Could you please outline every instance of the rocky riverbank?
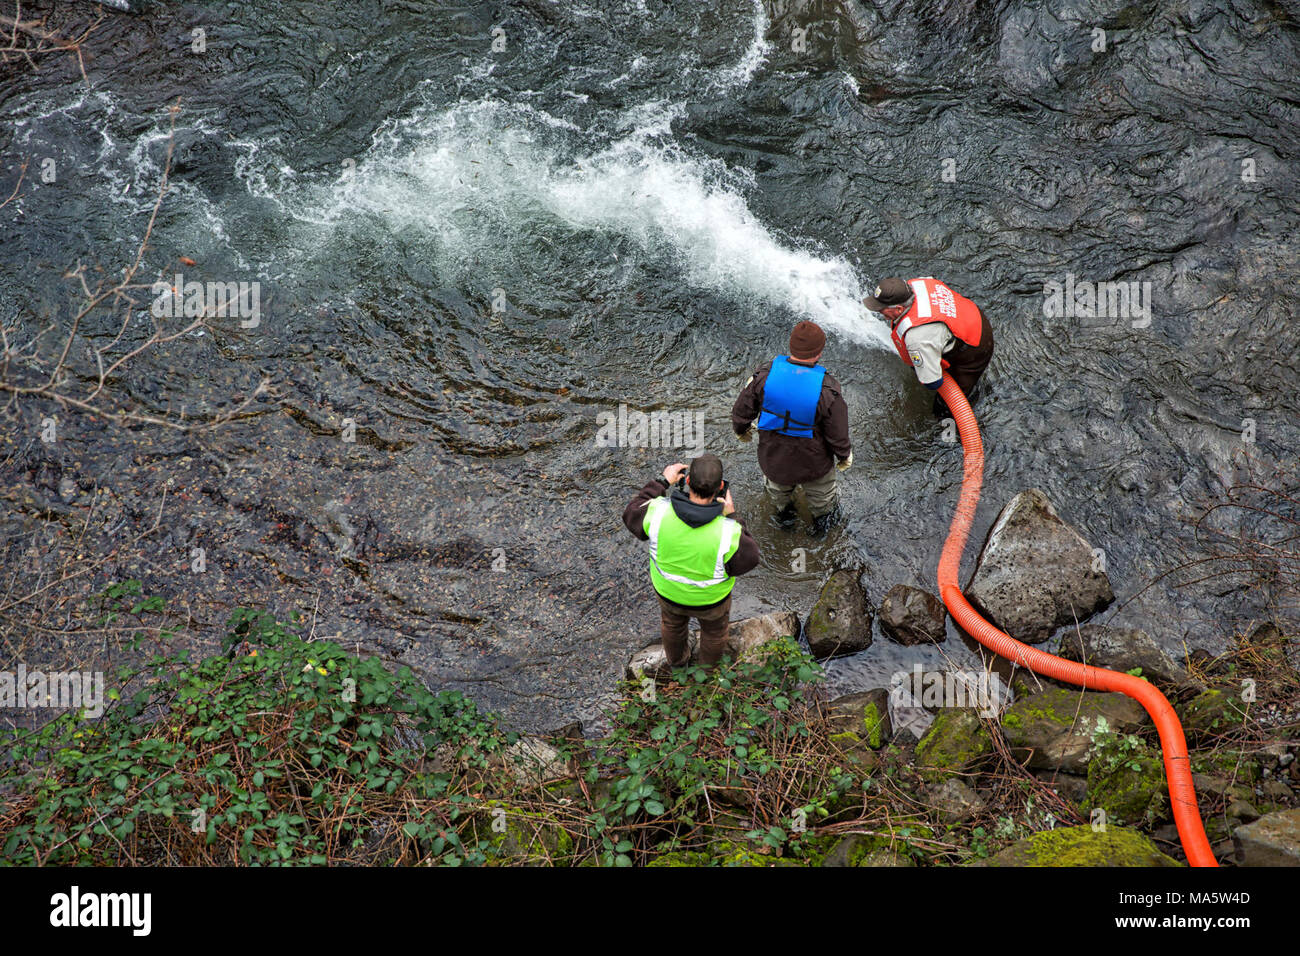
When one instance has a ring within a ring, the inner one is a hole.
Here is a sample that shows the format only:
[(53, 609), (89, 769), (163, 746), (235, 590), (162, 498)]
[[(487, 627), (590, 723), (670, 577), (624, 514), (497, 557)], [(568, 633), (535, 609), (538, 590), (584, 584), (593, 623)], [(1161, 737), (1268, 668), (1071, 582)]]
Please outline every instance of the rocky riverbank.
[[(895, 809), (927, 819), (920, 829), (980, 850), (1021, 837), (983, 859), (988, 865), (1167, 865), (1182, 859), (1155, 725), (1140, 704), (1121, 694), (1090, 692), (1016, 669), (984, 652), (985, 673), (916, 670), (895, 674), (890, 684), (827, 702), (826, 708), (836, 732), (828, 738), (858, 766), (917, 779), (911, 802)], [(1144, 630), (1085, 622), (1115, 600), (1101, 551), (1063, 521), (1042, 491), (1030, 490), (1013, 497), (990, 530), (965, 594), (985, 616), (1013, 636), (1064, 658), (1139, 676), (1155, 684), (1174, 704), (1189, 740), (1194, 781), (1208, 836), (1221, 862), (1245, 865), (1300, 865), (1297, 746), (1300, 735), (1296, 638), (1270, 622), (1252, 628), (1218, 659), (1200, 652), (1176, 661)], [(845, 568), (829, 575), (801, 631), (812, 654), (820, 659), (869, 649), (875, 616), (886, 639), (909, 645), (946, 640), (946, 611), (934, 595), (905, 583), (890, 587), (876, 610), (867, 595), (879, 583)], [(823, 859), (831, 864), (905, 865), (926, 852), (904, 838), (852, 835)], [(734, 624), (733, 654), (749, 654), (774, 635), (800, 633), (797, 615), (789, 612)], [(654, 644), (631, 659), (626, 676), (644, 684), (666, 677), (662, 650)], [(727, 848), (720, 855), (724, 862), (757, 862)], [(1023, 797), (1006, 803), (1008, 789)]]
[[(100, 720), (53, 720), (39, 735), (0, 742), (12, 759), (0, 833), (7, 858), (19, 862), (98, 865), (296, 863), (611, 866), (1177, 866), (1183, 862), (1156, 735), (1146, 712), (1127, 697), (1059, 685), (1020, 671), (908, 671), (888, 684), (828, 700), (816, 658), (870, 647), (870, 621), (879, 616), (885, 640), (940, 642), (947, 622), (932, 596), (906, 585), (889, 587), (877, 610), (866, 596), (875, 583), (848, 569), (831, 573), (805, 620), (789, 610), (735, 623), (729, 659), (712, 674), (692, 665), (669, 673), (654, 645), (634, 655), (601, 735), (588, 738), (576, 722), (553, 732), (519, 737), (457, 692), (433, 693), (411, 673), (248, 609), (234, 612), (222, 654), (197, 662), (174, 650), (128, 682)], [(1173, 701), (1188, 737), (1200, 811), (1218, 859), (1229, 866), (1300, 865), (1296, 636), (1274, 623), (1252, 627), (1218, 658), (1196, 652), (1176, 660), (1145, 632), (1090, 623), (1056, 629), (1060, 609), (1106, 603), (1109, 583), (1093, 563), (1093, 549), (1034, 491), (1012, 500), (992, 528), (969, 588), (998, 623), (1047, 640), (1057, 654), (1140, 675)], [(106, 598), (104, 609), (118, 625), (144, 636), (172, 628), (176, 614), (131, 583)]]

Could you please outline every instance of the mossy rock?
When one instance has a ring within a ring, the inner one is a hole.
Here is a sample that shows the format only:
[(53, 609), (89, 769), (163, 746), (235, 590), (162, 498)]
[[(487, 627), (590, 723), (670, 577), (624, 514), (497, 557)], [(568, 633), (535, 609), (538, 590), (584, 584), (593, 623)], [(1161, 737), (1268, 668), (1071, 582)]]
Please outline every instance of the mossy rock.
[(855, 733), (872, 748), (878, 749), (887, 742), (892, 732), (888, 710), (889, 691), (883, 689), (876, 689), (862, 693), (852, 694), (837, 698), (825, 706), (830, 729), (837, 734), (847, 732)]
[(1259, 763), (1239, 753), (1229, 752), (1225, 753), (1190, 754), (1190, 767), (1193, 773), (1204, 774), (1224, 781), (1225, 785), (1230, 781), (1236, 784), (1252, 786), (1260, 780), (1261, 772)]
[(974, 709), (945, 709), (938, 714), (929, 729), (916, 746), (916, 766), (926, 782), (938, 783), (947, 777), (976, 770), (993, 753), (993, 745), (981, 720)]
[(1088, 782), (1085, 812), (1098, 808), (1103, 810), (1109, 823), (1148, 827), (1167, 821), (1170, 817), (1167, 783), (1162, 758), (1148, 753), (1127, 756), (1113, 761), (1094, 759), (1088, 765)]
[(484, 851), (489, 865), (537, 865), (568, 866), (575, 850), (573, 837), (557, 820), (544, 813), (520, 810), (500, 801), (488, 801), (470, 818), (471, 822), (461, 837), (466, 843), (477, 842), (485, 843)]
[(1149, 724), (1149, 719), (1142, 706), (1122, 694), (1112, 693), (1081, 692), (1077, 689), (1049, 688), (1031, 696), (1017, 700), (1003, 714), (1001, 722), (1008, 744), (1018, 759), (1035, 769), (1056, 770), (1081, 774), (1085, 772), (1094, 732), (1103, 724), (1113, 732), (1129, 733)]
[(1014, 867), (1175, 867), (1181, 864), (1160, 851), (1149, 837), (1136, 830), (1108, 826), (1095, 832), (1089, 824), (1043, 831), (1018, 842), (989, 858), (972, 862), (971, 866)]
[(879, 758), (868, 742), (854, 732), (850, 731), (832, 735), (829, 740), (843, 756), (847, 769), (860, 775), (871, 774), (879, 764)]
[[(819, 865), (826, 867), (910, 867), (916, 865), (906, 852), (907, 847), (906, 838), (900, 837), (892, 841), (886, 837), (861, 834), (848, 834), (837, 841), (821, 859)], [(916, 828), (928, 832), (928, 828)]]
[(1230, 692), (1217, 688), (1211, 688), (1199, 694), (1185, 705), (1180, 716), (1187, 735), (1200, 739), (1211, 739), (1241, 728), (1245, 725), (1247, 706), (1236, 692)]
[(732, 843), (719, 843), (710, 846), (707, 851), (693, 851), (679, 850), (663, 854), (648, 862), (647, 867), (797, 867), (805, 864), (799, 860), (762, 854), (749, 847)]

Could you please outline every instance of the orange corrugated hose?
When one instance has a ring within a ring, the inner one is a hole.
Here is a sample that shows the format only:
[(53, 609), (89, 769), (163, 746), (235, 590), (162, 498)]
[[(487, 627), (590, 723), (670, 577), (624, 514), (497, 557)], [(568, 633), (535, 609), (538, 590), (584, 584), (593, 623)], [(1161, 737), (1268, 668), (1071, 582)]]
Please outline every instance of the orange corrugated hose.
[(1192, 781), (1186, 741), (1178, 716), (1162, 693), (1153, 684), (1132, 675), (1065, 660), (1017, 641), (985, 620), (973, 609), (958, 586), (960, 562), (979, 499), (984, 464), (982, 443), (975, 417), (963, 393), (950, 376), (945, 376), (939, 390), (957, 425), (964, 452), (964, 470), (961, 493), (938, 566), (938, 583), (942, 600), (958, 626), (991, 651), (1037, 673), (1090, 689), (1117, 691), (1137, 700), (1150, 714), (1159, 732), (1174, 819), (1187, 860), (1193, 866), (1218, 866), (1203, 829)]

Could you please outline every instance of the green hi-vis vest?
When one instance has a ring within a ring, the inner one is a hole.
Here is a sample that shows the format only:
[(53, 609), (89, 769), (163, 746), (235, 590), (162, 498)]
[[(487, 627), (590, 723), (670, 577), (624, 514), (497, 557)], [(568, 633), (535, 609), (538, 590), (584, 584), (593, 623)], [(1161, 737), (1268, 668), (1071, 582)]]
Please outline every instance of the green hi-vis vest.
[(677, 516), (668, 497), (651, 499), (647, 506), (643, 526), (649, 538), (649, 558), (651, 578), (656, 591), (666, 599), (682, 605), (699, 606), (714, 604), (726, 598), (734, 586), (734, 579), (726, 573), (725, 564), (738, 550), (743, 528), (737, 521), (721, 515), (701, 527), (692, 527)]

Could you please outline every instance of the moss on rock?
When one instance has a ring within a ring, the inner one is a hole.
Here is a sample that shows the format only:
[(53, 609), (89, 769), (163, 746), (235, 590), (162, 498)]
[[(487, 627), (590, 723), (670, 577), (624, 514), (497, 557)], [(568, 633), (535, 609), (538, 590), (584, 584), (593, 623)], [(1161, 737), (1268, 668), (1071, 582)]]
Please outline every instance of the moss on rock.
[(948, 709), (941, 712), (916, 747), (916, 765), (923, 778), (930, 782), (939, 782), (947, 777), (976, 769), (982, 761), (992, 753), (993, 745), (978, 715), (972, 709)]
[(1097, 867), (1158, 867), (1180, 866), (1178, 862), (1162, 853), (1147, 836), (1135, 830), (1113, 827), (1094, 831), (1089, 824), (1043, 831), (1018, 842), (987, 859), (974, 862), (972, 866), (1015, 867), (1070, 866)]

